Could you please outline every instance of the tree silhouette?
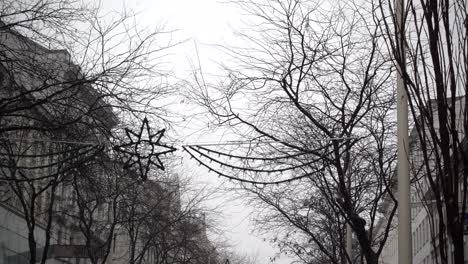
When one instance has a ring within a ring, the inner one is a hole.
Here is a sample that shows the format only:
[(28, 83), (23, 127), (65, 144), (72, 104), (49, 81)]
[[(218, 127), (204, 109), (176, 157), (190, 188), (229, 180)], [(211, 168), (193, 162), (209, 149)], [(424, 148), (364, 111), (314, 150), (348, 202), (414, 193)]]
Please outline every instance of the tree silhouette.
[[(279, 232), (272, 240), (285, 252), (293, 254), (307, 263), (312, 261), (337, 263), (357, 257), (345, 254), (344, 229), (346, 223), (350, 225), (358, 243), (360, 253), (368, 263), (377, 263), (388, 235), (396, 208), (396, 200), (392, 193), (395, 158), (395, 123), (393, 118), (395, 98), (392, 75), (393, 69), (389, 55), (384, 52), (384, 42), (379, 30), (379, 24), (371, 24), (373, 14), (365, 3), (337, 1), (330, 5), (321, 5), (313, 1), (243, 1), (237, 4), (252, 18), (246, 22), (248, 28), (236, 33), (248, 44), (238, 47), (222, 46), (235, 64), (225, 62), (226, 77), (217, 83), (208, 83), (195, 68), (195, 79), (190, 98), (204, 107), (212, 115), (214, 124), (234, 135), (237, 141), (210, 145), (194, 144), (183, 147), (191, 157), (209, 170), (234, 182), (258, 199), (252, 199), (261, 208), (260, 223), (265, 229), (274, 228)], [(390, 213), (383, 223), (383, 233), (374, 232), (381, 215), (379, 208), (385, 203), (390, 205)], [(332, 227), (335, 232), (327, 242), (317, 238), (316, 234), (329, 234)]]

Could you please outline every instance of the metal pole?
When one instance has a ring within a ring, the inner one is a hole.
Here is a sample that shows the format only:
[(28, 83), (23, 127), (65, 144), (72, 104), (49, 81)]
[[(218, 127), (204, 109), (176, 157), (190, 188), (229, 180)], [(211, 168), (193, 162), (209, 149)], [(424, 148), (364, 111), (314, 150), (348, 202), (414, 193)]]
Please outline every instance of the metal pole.
[(398, 166), (397, 170), (398, 178), (398, 260), (400, 264), (412, 264), (412, 242), (411, 219), (410, 196), (410, 184), (409, 165), (407, 153), (409, 149), (408, 138), (408, 105), (404, 82), (402, 74), (405, 66), (405, 52), (404, 35), (405, 37), (403, 15), (404, 17), (404, 0), (395, 0), (396, 26), (397, 54), (399, 57), (397, 63), (397, 122)]
[(352, 260), (352, 229), (349, 223), (347, 224), (346, 225), (346, 251), (350, 259)]

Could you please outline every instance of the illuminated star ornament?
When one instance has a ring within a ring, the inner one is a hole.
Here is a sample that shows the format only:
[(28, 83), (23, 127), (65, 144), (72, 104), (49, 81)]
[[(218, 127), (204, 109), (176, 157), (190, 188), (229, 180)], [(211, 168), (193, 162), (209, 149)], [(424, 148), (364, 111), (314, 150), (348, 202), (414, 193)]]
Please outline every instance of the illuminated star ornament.
[(124, 169), (128, 169), (137, 166), (137, 169), (140, 174), (142, 179), (145, 180), (152, 164), (163, 171), (165, 168), (159, 156), (175, 151), (176, 148), (164, 145), (160, 141), (164, 134), (165, 129), (160, 130), (154, 134), (151, 134), (149, 123), (145, 116), (140, 130), (137, 133), (126, 128), (125, 131), (127, 137), (130, 141), (129, 143), (125, 143), (119, 146), (114, 147), (115, 150), (128, 155), (128, 158), (124, 164)]

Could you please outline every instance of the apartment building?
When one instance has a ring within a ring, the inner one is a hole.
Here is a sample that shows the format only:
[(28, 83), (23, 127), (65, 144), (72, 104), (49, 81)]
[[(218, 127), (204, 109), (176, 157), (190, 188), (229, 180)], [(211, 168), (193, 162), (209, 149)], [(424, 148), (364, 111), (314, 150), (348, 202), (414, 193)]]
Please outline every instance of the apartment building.
[(99, 98), (91, 86), (82, 81), (79, 67), (72, 63), (68, 51), (48, 49), (1, 24), (0, 39), (0, 223), (0, 263), (30, 263), (30, 259), (35, 259), (37, 263), (42, 260), (44, 248), (48, 245), (47, 263), (87, 263), (89, 247), (85, 247), (85, 236), (73, 216), (77, 212), (76, 193), (72, 191), (72, 172), (78, 168), (102, 142), (104, 137), (100, 131), (92, 128), (91, 123), (101, 122), (103, 128), (109, 129), (116, 124), (117, 120), (110, 109)]
[[(430, 194), (428, 179), (424, 176), (425, 172), (422, 166), (423, 156), (416, 129), (413, 129), (410, 134), (410, 146), (409, 153), (411, 181), (411, 210), (413, 263), (416, 264), (435, 264), (438, 257), (438, 225), (440, 220), (436, 211), (435, 203)], [(388, 264), (394, 264), (398, 263), (398, 233), (397, 226), (398, 216), (396, 215), (393, 219), (392, 227), (389, 233), (387, 242), (381, 254), (381, 263)], [(458, 116), (463, 117), (465, 104), (464, 97), (460, 97), (456, 102), (455, 108)], [(466, 135), (462, 134), (463, 128), (463, 119), (458, 119), (457, 128), (461, 140), (466, 139)], [(449, 241), (447, 250), (449, 263), (453, 263), (451, 251), (453, 250)], [(388, 204), (385, 204), (382, 209), (384, 215), (383, 219), (385, 219), (385, 214), (388, 214)], [(468, 255), (468, 245), (465, 241), (465, 259)], [(381, 232), (383, 225), (378, 225), (379, 231)], [(435, 115), (435, 124), (438, 124), (437, 115)], [(464, 262), (468, 262), (467, 258)]]

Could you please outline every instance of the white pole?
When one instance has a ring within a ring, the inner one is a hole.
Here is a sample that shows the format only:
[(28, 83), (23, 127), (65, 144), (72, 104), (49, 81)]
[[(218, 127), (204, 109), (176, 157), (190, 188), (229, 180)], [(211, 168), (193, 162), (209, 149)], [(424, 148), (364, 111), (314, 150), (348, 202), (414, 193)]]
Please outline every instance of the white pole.
[(397, 48), (400, 58), (400, 63), (397, 63), (397, 116), (398, 166), (397, 170), (398, 178), (398, 256), (399, 264), (412, 264), (412, 241), (411, 220), (410, 197), (410, 183), (409, 166), (407, 152), (409, 150), (408, 137), (408, 103), (402, 74), (402, 70), (405, 64), (404, 29), (403, 17), (404, 13), (404, 0), (395, 0), (396, 26), (396, 37), (398, 45)]
[(346, 251), (350, 259), (352, 260), (352, 229), (349, 223), (347, 224), (346, 225)]

